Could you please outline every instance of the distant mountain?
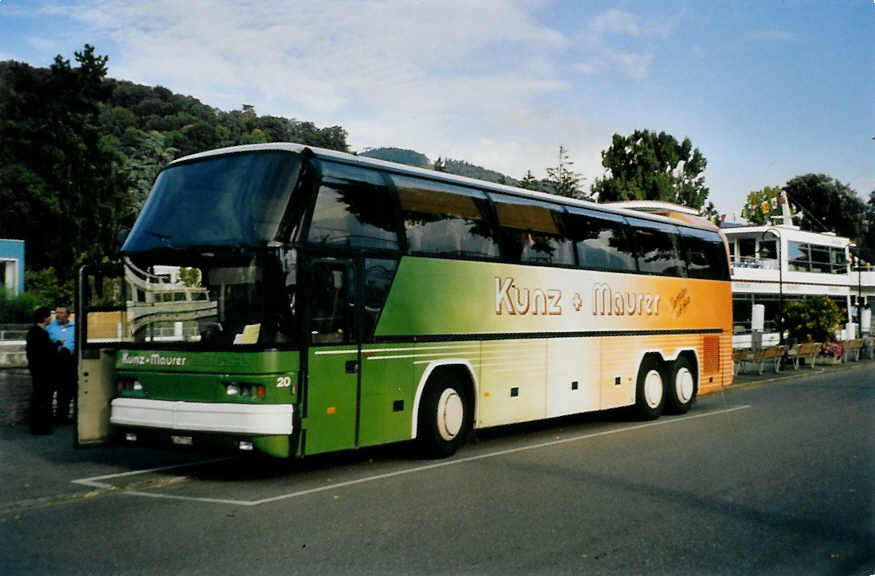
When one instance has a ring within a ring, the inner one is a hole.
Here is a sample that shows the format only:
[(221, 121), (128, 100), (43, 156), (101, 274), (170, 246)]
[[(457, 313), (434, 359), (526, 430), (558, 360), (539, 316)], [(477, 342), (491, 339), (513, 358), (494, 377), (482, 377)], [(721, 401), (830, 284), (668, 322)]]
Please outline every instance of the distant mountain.
[(358, 153), (358, 155), (421, 168), (431, 168), (432, 164), (426, 155), (420, 153), (413, 150), (388, 147), (378, 148), (368, 149)]
[[(358, 153), (359, 155), (421, 168), (434, 169), (434, 163), (425, 155), (413, 150), (389, 147), (368, 149)], [(449, 159), (441, 159), (445, 172), (486, 181), (511, 185), (518, 185), (518, 181), (501, 173), (471, 164), (465, 161)]]
[(459, 160), (447, 159), (444, 162), (446, 172), (477, 179), (492, 182), (514, 186), (520, 184), (517, 180), (499, 172), (468, 163), (468, 162)]

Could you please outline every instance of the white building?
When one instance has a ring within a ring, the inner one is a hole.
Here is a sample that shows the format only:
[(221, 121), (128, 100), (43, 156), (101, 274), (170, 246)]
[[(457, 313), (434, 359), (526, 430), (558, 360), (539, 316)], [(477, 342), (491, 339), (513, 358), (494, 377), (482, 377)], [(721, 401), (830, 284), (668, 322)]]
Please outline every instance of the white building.
[[(816, 233), (801, 230), (798, 226), (783, 224), (757, 225), (725, 223), (721, 228), (728, 240), (730, 256), (733, 302), (733, 346), (738, 348), (751, 346), (753, 306), (761, 303), (764, 307), (763, 345), (779, 342), (777, 321), (781, 304), (811, 296), (827, 296), (835, 302), (846, 318), (840, 338), (853, 338), (860, 332), (859, 301), (863, 304), (863, 327), (868, 329), (865, 335), (872, 334), (870, 303), (875, 302), (875, 268), (856, 264), (849, 249), (853, 246), (850, 239), (831, 233)], [(695, 210), (662, 202), (635, 201), (614, 203), (623, 207), (665, 215), (697, 215)], [(781, 222), (791, 222), (789, 204), (784, 196), (774, 204), (781, 204), (781, 215), (774, 219)], [(856, 323), (851, 328), (846, 323)]]
[[(733, 299), (734, 347), (748, 347), (751, 341), (752, 313), (754, 304), (763, 304), (765, 309), (763, 344), (769, 344), (778, 342), (777, 319), (781, 304), (811, 296), (827, 296), (835, 302), (849, 323), (855, 315), (853, 307), (856, 303), (856, 289), (852, 293), (849, 259), (850, 240), (831, 233), (818, 233), (803, 231), (796, 226), (780, 225), (731, 225), (724, 225), (723, 231), (729, 243)], [(857, 274), (853, 273), (855, 288)]]

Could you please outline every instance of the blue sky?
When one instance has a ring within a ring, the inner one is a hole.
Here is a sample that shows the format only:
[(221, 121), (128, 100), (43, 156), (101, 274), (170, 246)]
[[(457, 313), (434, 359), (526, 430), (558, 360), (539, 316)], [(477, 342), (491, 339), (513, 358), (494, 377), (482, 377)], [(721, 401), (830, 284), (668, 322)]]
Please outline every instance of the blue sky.
[(382, 146), (413, 148), (429, 155), (462, 159), (521, 178), (529, 168), (539, 177), (555, 162), (559, 144), (565, 145), (587, 187), (602, 173), (600, 154), (616, 131), (626, 135), (638, 127), (690, 138), (708, 159), (707, 185), (720, 212), (739, 212), (748, 191), (778, 185), (799, 174), (822, 171), (852, 186), (864, 200), (875, 187), (875, 6), (872, 1), (629, 1), (467, 0), (233, 1), (203, 0), (175, 1), (93, 0), (88, 2), (0, 0), (0, 57), (47, 67), (58, 52), (68, 59), (87, 42), (109, 57), (110, 76), (169, 88), (225, 110), (252, 103), (260, 114), (275, 114), (347, 128), (352, 150)]

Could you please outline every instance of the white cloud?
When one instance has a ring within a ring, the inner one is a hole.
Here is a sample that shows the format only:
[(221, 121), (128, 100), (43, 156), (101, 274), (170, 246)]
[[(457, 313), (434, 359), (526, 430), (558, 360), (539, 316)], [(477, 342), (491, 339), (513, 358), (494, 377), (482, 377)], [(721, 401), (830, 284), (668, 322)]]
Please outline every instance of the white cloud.
[[(534, 104), (542, 97), (569, 89), (555, 63), (555, 55), (569, 45), (562, 33), (539, 23), (535, 12), (544, 3), (538, 0), (448, 0), (440, 3), (409, 0), (339, 1), (317, 3), (197, 0), (184, 3), (168, 0), (102, 0), (82, 5), (54, 4), (43, 9), (61, 15), (112, 39), (116, 47), (109, 62), (111, 75), (149, 84), (160, 84), (226, 109), (252, 103), (259, 113), (271, 113), (347, 128), (351, 148), (392, 145), (416, 148), (430, 155), (448, 155), (496, 169), (507, 168), (513, 177), (546, 165), (535, 151), (542, 146), (546, 155), (559, 145), (558, 135), (546, 132)], [(484, 142), (503, 151), (500, 155), (484, 149)], [(514, 150), (525, 158), (508, 156)]]
[(611, 9), (596, 15), (588, 24), (588, 34), (581, 41), (580, 49), (583, 54), (581, 59), (573, 68), (582, 74), (592, 76), (615, 72), (634, 78), (640, 79), (648, 76), (656, 54), (653, 45), (641, 46), (643, 41), (650, 42), (664, 40), (670, 36), (676, 27), (678, 18), (654, 19), (646, 19), (636, 14), (617, 9)]
[(675, 22), (671, 20), (644, 19), (636, 14), (617, 9), (610, 9), (596, 16), (590, 23), (590, 28), (596, 35), (613, 34), (635, 37), (656, 37), (667, 38), (675, 28)]
[(600, 50), (599, 55), (578, 63), (574, 67), (577, 71), (586, 75), (595, 75), (612, 70), (617, 70), (628, 76), (639, 79), (646, 78), (649, 74), (654, 55), (653, 51), (648, 49), (642, 52), (605, 49)]
[(641, 53), (622, 51), (608, 51), (608, 57), (627, 74), (635, 78), (644, 78), (648, 76), (654, 56), (652, 50), (648, 50)]

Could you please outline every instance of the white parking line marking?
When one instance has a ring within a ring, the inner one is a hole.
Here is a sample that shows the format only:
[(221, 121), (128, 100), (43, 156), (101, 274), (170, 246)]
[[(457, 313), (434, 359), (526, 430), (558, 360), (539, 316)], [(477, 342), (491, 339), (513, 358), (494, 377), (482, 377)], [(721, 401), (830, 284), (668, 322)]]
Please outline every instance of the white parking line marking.
[(154, 472), (190, 467), (231, 460), (234, 457), (224, 457), (221, 458), (191, 462), (148, 469), (131, 471), (123, 473), (110, 474), (82, 479), (71, 480), (71, 483), (102, 489), (108, 490), (117, 489), (114, 485), (98, 481), (107, 479), (146, 474)]
[[(241, 500), (183, 496), (135, 491), (123, 491), (124, 494), (151, 498), (225, 504), (244, 506), (255, 506), (347, 487), (434, 469), (555, 446), (563, 444), (664, 425), (673, 424), (708, 417), (731, 413), (753, 407), (750, 404), (699, 414), (652, 422), (565, 438), (462, 458), (447, 460), (431, 464), (409, 468), (319, 487), (307, 489), (258, 500)], [(232, 458), (217, 459), (94, 477), (71, 481), (74, 483), (104, 489), (117, 489), (114, 485), (98, 481), (109, 479), (193, 466), (222, 461)]]

